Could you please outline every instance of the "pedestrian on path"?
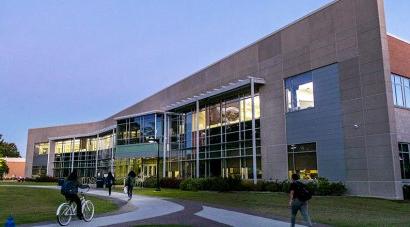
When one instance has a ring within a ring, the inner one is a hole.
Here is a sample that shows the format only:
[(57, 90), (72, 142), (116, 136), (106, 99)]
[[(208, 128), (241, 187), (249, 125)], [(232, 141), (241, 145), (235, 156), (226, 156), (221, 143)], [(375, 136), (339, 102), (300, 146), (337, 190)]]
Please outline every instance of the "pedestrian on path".
[(111, 196), (112, 185), (115, 183), (115, 179), (111, 172), (108, 172), (108, 176), (105, 178), (105, 182), (106, 186), (107, 187), (109, 192), (109, 196)]
[(132, 194), (133, 188), (135, 184), (136, 173), (135, 172), (131, 170), (129, 173), (125, 182), (125, 186), (127, 187), (127, 193), (130, 201), (131, 198), (132, 200)]
[(296, 216), (299, 211), (299, 209), (304, 219), (306, 223), (307, 221), (308, 226), (312, 226), (312, 224), (308, 211), (308, 201), (312, 196), (311, 192), (310, 192), (306, 189), (306, 185), (299, 181), (299, 175), (297, 174), (292, 174), (292, 182), (290, 186), (289, 193), (289, 205), (291, 209), (291, 227), (295, 227)]

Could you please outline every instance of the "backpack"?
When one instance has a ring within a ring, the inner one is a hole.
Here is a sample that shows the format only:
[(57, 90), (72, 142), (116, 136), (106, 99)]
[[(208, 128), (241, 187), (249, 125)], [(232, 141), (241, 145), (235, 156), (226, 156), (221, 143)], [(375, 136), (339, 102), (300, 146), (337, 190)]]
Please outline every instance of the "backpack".
[(70, 181), (66, 180), (63, 184), (61, 188), (61, 194), (64, 195), (70, 195), (77, 194), (78, 190), (73, 181)]
[(311, 199), (312, 197), (312, 192), (309, 191), (306, 187), (306, 185), (300, 182), (296, 182), (297, 188), (297, 197), (300, 201), (305, 202)]

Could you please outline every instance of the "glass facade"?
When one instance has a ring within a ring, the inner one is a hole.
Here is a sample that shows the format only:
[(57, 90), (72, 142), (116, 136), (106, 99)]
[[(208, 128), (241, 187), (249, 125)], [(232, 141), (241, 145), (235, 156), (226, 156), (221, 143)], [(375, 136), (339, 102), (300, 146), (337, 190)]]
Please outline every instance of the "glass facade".
[(391, 76), (393, 93), (394, 105), (399, 107), (410, 108), (410, 79), (397, 75), (393, 74)]
[(150, 114), (147, 115), (118, 120), (117, 125), (117, 145), (122, 145), (144, 143), (148, 143), (147, 138), (154, 138), (154, 137), (162, 139), (163, 128), (162, 123), (163, 125), (163, 114)]
[(98, 136), (61, 140), (55, 142), (54, 172), (54, 177), (66, 177), (71, 171), (71, 169), (76, 169), (80, 177), (95, 177), (102, 176), (109, 171), (111, 166), (114, 135), (110, 133)]
[(300, 75), (288, 78), (285, 80), (286, 98), (286, 102), (287, 112), (290, 112), (310, 108), (314, 107), (314, 88), (313, 83), (312, 72), (308, 72)]
[(401, 175), (402, 179), (410, 179), (410, 144), (408, 143), (399, 143), (399, 155), (400, 159)]
[(316, 154), (316, 143), (307, 143), (303, 144), (288, 145), (288, 167), (289, 179), (294, 172), (300, 175), (301, 179), (314, 179), (318, 177), (317, 159)]
[(41, 176), (45, 176), (47, 172), (47, 162), (49, 150), (49, 143), (47, 142), (44, 142), (40, 143), (35, 143), (34, 146), (33, 160), (32, 171), (32, 175), (36, 177)]
[[(167, 155), (167, 177), (181, 177), (185, 178), (196, 177), (196, 150), (199, 146), (199, 177), (224, 176), (222, 177), (236, 176), (246, 179), (253, 178), (252, 145), (252, 104), (251, 97), (242, 94), (231, 98), (215, 100), (200, 106), (200, 110), (197, 114), (195, 108), (168, 115), (168, 119), (169, 131), (168, 135), (170, 148)], [(257, 177), (261, 178), (260, 143), (260, 112), (259, 97), (257, 94), (254, 99), (255, 101), (256, 145), (257, 157)], [(199, 135), (199, 143), (195, 140)]]

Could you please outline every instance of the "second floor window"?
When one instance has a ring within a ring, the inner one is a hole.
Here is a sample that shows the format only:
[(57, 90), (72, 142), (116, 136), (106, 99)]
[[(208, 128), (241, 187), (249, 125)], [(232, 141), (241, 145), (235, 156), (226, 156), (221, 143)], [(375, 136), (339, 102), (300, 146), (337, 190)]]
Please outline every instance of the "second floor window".
[(287, 112), (290, 112), (310, 108), (314, 107), (314, 93), (313, 89), (314, 89), (312, 77), (312, 73), (308, 72), (300, 75), (288, 78), (285, 81), (286, 94), (286, 98)]
[(394, 105), (399, 107), (410, 108), (410, 79), (400, 76), (393, 74), (391, 76), (393, 93)]

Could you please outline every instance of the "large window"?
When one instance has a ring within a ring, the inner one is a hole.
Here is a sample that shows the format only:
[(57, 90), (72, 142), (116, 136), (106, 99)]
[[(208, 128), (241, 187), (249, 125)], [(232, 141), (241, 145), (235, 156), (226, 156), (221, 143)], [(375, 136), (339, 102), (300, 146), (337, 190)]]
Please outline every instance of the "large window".
[[(223, 177), (236, 176), (246, 179), (253, 178), (252, 121), (252, 98), (247, 94), (239, 94), (227, 99), (217, 99), (202, 104), (200, 101), (200, 108), (198, 118), (198, 128), (196, 120), (197, 116), (195, 106), (193, 109), (169, 115), (170, 135), (170, 150), (167, 169), (169, 177), (194, 177), (196, 168), (196, 147), (199, 146), (199, 157), (200, 161), (199, 166), (200, 177), (223, 176)], [(259, 95), (254, 96), (255, 114), (256, 143), (257, 161), (257, 177), (261, 178), (260, 147), (260, 106)], [(196, 141), (196, 137), (199, 133), (199, 145)]]
[(410, 108), (410, 79), (400, 76), (392, 74), (391, 76), (393, 93), (394, 105), (401, 107)]
[(162, 138), (163, 128), (163, 114), (149, 114), (147, 115), (141, 116), (124, 119), (118, 120), (117, 125), (117, 144), (119, 145), (132, 144), (145, 143), (149, 142), (145, 139), (148, 137), (153, 137)]
[(34, 151), (34, 155), (47, 155), (49, 151), (49, 143), (47, 142), (43, 143), (36, 143), (35, 146)]
[(318, 174), (317, 164), (316, 151), (316, 143), (307, 143), (303, 144), (298, 144), (288, 145), (288, 162), (289, 178), (294, 172), (300, 175), (301, 179), (312, 179), (317, 178)]
[(410, 158), (409, 156), (410, 144), (406, 143), (399, 143), (399, 155), (400, 159), (401, 175), (402, 179), (410, 179)]
[(288, 78), (285, 81), (286, 95), (287, 111), (290, 112), (310, 108), (314, 107), (314, 93), (313, 89), (314, 89), (312, 77), (312, 73), (310, 72), (304, 74)]

